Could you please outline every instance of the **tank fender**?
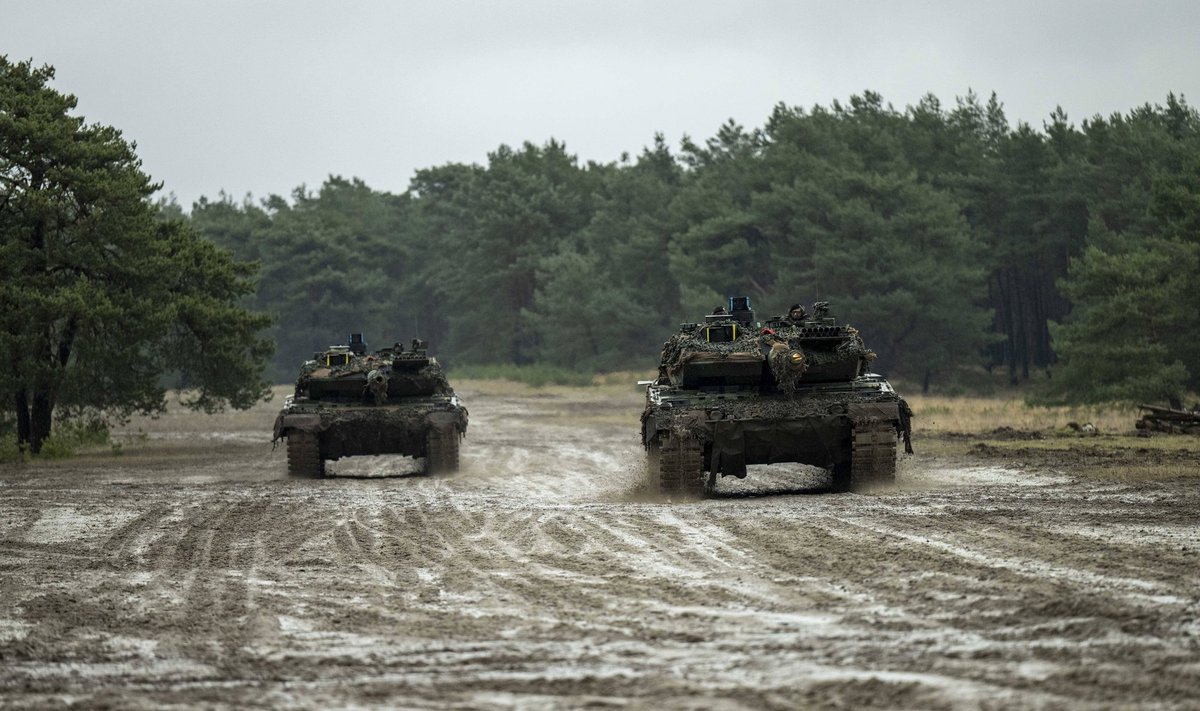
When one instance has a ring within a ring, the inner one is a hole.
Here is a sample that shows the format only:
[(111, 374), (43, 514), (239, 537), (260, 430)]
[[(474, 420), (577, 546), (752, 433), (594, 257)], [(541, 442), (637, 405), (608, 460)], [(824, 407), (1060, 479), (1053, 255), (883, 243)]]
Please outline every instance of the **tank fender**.
[(461, 412), (454, 410), (445, 410), (432, 412), (428, 414), (428, 421), (433, 428), (438, 429), (448, 429), (452, 428), (456, 430), (461, 434), (465, 433), (466, 423), (466, 414), (465, 409)]
[(295, 430), (318, 433), (324, 429), (320, 415), (316, 414), (288, 413), (280, 413), (277, 417), (274, 425), (273, 442), (277, 442), (281, 438), (286, 437), (289, 430)]
[(709, 429), (703, 409), (679, 412), (664, 411), (645, 418), (643, 422), (643, 436), (645, 445), (649, 446), (660, 431), (668, 430), (672, 431), (678, 436), (685, 436), (697, 439), (706, 439), (709, 435)]
[(898, 422), (900, 418), (899, 408), (896, 402), (860, 402), (847, 404), (847, 413), (850, 419), (855, 423), (886, 422)]

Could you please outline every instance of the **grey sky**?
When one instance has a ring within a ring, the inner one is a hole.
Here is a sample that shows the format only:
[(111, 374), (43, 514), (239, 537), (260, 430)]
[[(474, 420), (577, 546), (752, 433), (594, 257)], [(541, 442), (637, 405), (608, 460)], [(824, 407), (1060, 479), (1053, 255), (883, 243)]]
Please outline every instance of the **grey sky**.
[(660, 130), (674, 146), (684, 134), (707, 139), (728, 117), (750, 127), (761, 125), (775, 103), (809, 106), (873, 89), (900, 108), (931, 91), (948, 104), (971, 88), (984, 96), (996, 90), (1011, 119), (1038, 125), (1060, 103), (1074, 120), (1162, 101), (1170, 90), (1200, 102), (1200, 2), (658, 2), (319, 2), (181, 1), (69, 2), (0, 0), (0, 53), (57, 67), (56, 88), (79, 96), (79, 111), (90, 120), (115, 125), (137, 143), (147, 171), (186, 206), (201, 195), (287, 194), (301, 182), (315, 188), (329, 174), (360, 177), (376, 189), (403, 192), (415, 169), (456, 161), (482, 163), (498, 145), (559, 138), (583, 160), (615, 161), (624, 150), (635, 154)]

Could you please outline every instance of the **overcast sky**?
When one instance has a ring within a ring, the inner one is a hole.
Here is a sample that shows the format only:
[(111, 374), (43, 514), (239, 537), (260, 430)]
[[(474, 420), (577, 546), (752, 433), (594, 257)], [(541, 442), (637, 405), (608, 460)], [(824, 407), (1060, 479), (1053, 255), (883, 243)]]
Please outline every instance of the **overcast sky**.
[(316, 187), (330, 174), (361, 177), (373, 188), (402, 193), (416, 169), (455, 161), (483, 163), (497, 145), (558, 138), (583, 160), (614, 161), (625, 151), (635, 154), (661, 131), (675, 147), (684, 133), (703, 140), (729, 117), (749, 127), (761, 126), (774, 104), (824, 105), (870, 88), (901, 109), (931, 91), (948, 104), (971, 88), (983, 96), (996, 91), (1011, 118), (1038, 125), (1059, 104), (1073, 120), (1163, 101), (1170, 90), (1200, 102), (1200, 2), (861, 2), (570, 2), (490, 2), (110, 1), (0, 0), (0, 54), (56, 66), (56, 88), (79, 97), (79, 114), (117, 127), (137, 143), (147, 171), (187, 207), (200, 196), (288, 194), (301, 183)]

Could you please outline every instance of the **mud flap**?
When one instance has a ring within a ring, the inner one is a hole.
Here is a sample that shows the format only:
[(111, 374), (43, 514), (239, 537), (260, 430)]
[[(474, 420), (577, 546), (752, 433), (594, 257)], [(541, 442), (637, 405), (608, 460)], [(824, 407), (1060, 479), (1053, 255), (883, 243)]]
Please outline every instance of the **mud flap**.
[(747, 476), (747, 468), (743, 430), (741, 423), (719, 421), (714, 423), (711, 460), (709, 468), (710, 472), (718, 472), (723, 476), (734, 476), (740, 479)]

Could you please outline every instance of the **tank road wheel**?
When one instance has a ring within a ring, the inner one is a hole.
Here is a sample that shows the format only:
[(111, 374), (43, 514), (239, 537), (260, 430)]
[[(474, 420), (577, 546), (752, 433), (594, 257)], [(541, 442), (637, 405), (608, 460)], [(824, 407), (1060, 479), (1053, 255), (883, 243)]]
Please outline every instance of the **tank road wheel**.
[(702, 497), (706, 492), (708, 480), (703, 469), (703, 449), (700, 442), (690, 437), (665, 433), (659, 435), (658, 471), (659, 487), (664, 494), (694, 497)]
[(896, 430), (892, 423), (884, 421), (856, 423), (852, 431), (850, 461), (835, 465), (833, 471), (833, 488), (837, 491), (860, 491), (876, 486), (893, 484), (895, 480), (896, 456)]
[(438, 474), (454, 472), (459, 469), (459, 448), (460, 436), (456, 427), (441, 428), (433, 427), (427, 434), (427, 449), (426, 474)]
[(290, 477), (303, 478), (319, 478), (324, 476), (324, 462), (320, 452), (318, 437), (315, 433), (293, 430), (287, 434), (287, 447), (288, 473)]

